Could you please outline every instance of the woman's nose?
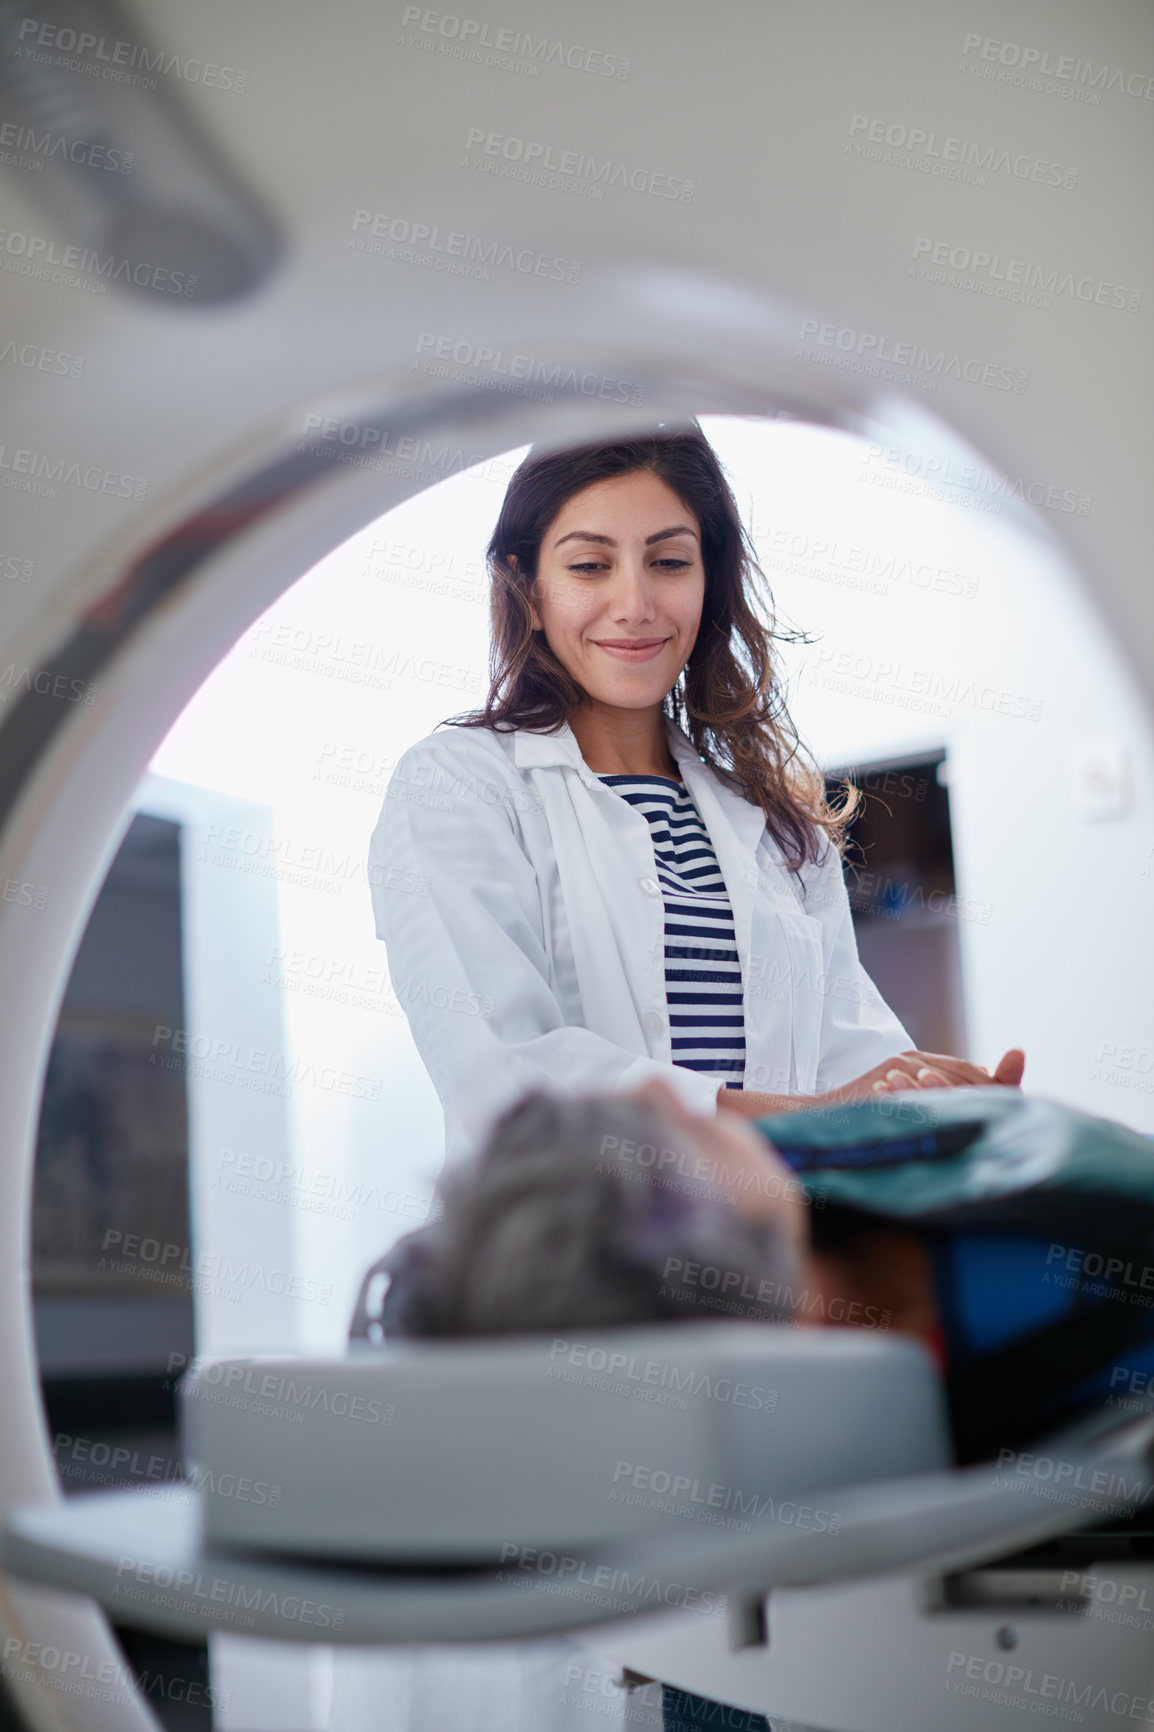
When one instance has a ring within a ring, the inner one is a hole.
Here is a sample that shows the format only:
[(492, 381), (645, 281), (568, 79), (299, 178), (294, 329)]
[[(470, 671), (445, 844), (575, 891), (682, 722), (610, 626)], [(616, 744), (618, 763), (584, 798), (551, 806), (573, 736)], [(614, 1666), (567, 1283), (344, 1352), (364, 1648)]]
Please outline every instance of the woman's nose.
[(622, 562), (615, 574), (615, 579), (610, 597), (610, 610), (616, 618), (630, 617), (653, 618), (656, 612), (655, 586), (652, 578), (643, 565)]

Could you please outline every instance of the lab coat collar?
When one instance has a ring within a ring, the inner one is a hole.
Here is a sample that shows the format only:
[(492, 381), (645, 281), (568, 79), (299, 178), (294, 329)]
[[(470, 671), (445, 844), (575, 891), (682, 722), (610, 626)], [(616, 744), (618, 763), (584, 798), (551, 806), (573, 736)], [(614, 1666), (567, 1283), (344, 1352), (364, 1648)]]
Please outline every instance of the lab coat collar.
[(520, 728), (515, 731), (513, 741), (514, 761), (519, 768), (533, 768), (567, 764), (579, 769), (587, 769), (575, 736), (567, 721), (563, 721), (559, 729), (553, 732)]
[[(719, 802), (729, 823), (742, 844), (752, 852), (765, 826), (762, 808), (746, 800), (712, 771), (700, 757), (688, 737), (670, 718), (665, 717), (665, 729), (670, 751), (708, 827), (710, 812), (701, 808)], [(596, 775), (586, 764), (571, 726), (565, 720), (555, 732), (524, 729), (516, 730), (513, 742), (514, 760), (519, 768), (541, 768), (560, 765), (574, 767), (589, 786), (601, 786)]]
[[(582, 772), (587, 780), (597, 781), (597, 775), (587, 767), (572, 727), (564, 720), (556, 731), (517, 729), (514, 738), (514, 760), (519, 768), (570, 765)], [(680, 729), (666, 716), (665, 729), (671, 752), (679, 768), (683, 770), (686, 757), (691, 758), (695, 764), (701, 764), (692, 744)]]

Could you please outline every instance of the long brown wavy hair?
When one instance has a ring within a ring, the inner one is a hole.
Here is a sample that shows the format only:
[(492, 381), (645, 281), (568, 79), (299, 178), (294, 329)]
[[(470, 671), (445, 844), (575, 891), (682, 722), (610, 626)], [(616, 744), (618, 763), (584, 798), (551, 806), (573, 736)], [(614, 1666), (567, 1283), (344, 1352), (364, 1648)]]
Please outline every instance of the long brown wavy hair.
[(511, 478), (487, 553), (491, 590), (490, 690), (484, 708), (449, 719), (452, 726), (555, 732), (589, 696), (558, 661), (543, 632), (533, 628), (528, 602), (545, 533), (570, 497), (598, 482), (644, 470), (661, 479), (695, 515), (700, 526), (705, 588), (700, 627), (686, 666), (664, 701), (663, 710), (688, 736), (699, 756), (746, 800), (762, 808), (767, 827), (793, 873), (825, 855), (824, 840), (842, 852), (846, 828), (860, 797), (850, 784), (836, 808), (827, 798), (824, 779), (802, 748), (785, 703), (774, 646), (781, 641), (807, 641), (803, 633), (777, 629), (772, 595), (718, 458), (696, 420), (679, 427), (661, 426), (640, 436), (557, 451), (533, 447)]

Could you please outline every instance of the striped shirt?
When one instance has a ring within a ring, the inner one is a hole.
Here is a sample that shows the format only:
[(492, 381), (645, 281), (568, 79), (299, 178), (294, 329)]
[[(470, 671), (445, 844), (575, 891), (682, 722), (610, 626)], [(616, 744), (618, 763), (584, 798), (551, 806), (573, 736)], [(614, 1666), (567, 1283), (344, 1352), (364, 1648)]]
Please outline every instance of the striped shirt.
[(602, 774), (598, 777), (644, 815), (650, 825), (658, 883), (661, 887), (665, 913), (665, 977), (672, 1046), (672, 1062), (740, 1089), (746, 1060), (741, 972), (730, 898), (709, 835), (685, 784), (663, 776)]

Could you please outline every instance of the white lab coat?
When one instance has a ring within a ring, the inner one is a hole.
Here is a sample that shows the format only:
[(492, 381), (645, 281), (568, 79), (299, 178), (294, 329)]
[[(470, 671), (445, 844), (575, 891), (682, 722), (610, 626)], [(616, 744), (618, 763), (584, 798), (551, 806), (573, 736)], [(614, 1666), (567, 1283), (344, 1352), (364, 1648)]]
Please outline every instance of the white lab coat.
[[(391, 981), (444, 1109), (447, 1161), (476, 1149), (496, 1115), (533, 1087), (564, 1094), (623, 1092), (659, 1075), (690, 1108), (715, 1112), (718, 1081), (673, 1064), (664, 977), (664, 912), (648, 820), (590, 770), (567, 723), (555, 734), (442, 726), (404, 753), (389, 784), (369, 853), (377, 934), (386, 944)], [(743, 987), (747, 1090), (812, 1095), (845, 1082), (914, 1043), (881, 998), (859, 960), (837, 851), (795, 876), (789, 873), (757, 807), (743, 799), (701, 760), (683, 731), (666, 722), (670, 750), (708, 830), (731, 899)]]

